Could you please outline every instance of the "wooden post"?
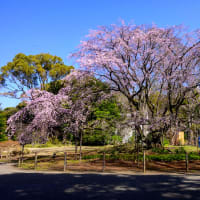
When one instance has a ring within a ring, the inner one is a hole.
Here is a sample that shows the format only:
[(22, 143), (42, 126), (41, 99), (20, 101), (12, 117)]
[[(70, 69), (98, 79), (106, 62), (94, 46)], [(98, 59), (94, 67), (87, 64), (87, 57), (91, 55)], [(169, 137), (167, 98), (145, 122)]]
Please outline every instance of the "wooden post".
[(186, 172), (190, 171), (189, 170), (189, 163), (188, 154), (187, 151), (185, 156), (187, 157), (185, 158), (186, 164)]
[(6, 151), (6, 158), (8, 161), (9, 157), (9, 153), (7, 149)]
[(139, 168), (139, 144), (137, 144), (137, 168)]
[(7, 152), (7, 159), (10, 160), (10, 149), (8, 149)]
[(82, 152), (80, 150), (79, 157), (79, 162), (83, 161), (82, 160)]
[(103, 163), (102, 170), (104, 173), (106, 163), (105, 154), (105, 152), (103, 152)]
[(18, 163), (18, 167), (21, 167), (21, 156), (19, 156)]
[(37, 152), (35, 152), (35, 156), (34, 167), (35, 171), (37, 168)]
[(9, 159), (11, 159), (11, 154), (12, 152), (9, 148)]
[(145, 174), (146, 170), (146, 160), (145, 149), (143, 152), (143, 171)]
[(133, 161), (135, 165), (137, 162), (136, 158), (137, 160), (136, 153), (134, 151), (133, 156)]
[(21, 156), (21, 166), (23, 164), (24, 154), (24, 145), (22, 145)]
[(67, 165), (67, 152), (64, 152), (64, 171), (66, 171)]
[(198, 135), (199, 137), (198, 132), (197, 130), (196, 133), (197, 131), (196, 136), (197, 134), (196, 139), (197, 137), (196, 142), (197, 152), (198, 154), (199, 148), (199, 143), (198, 138), (199, 140)]
[(79, 159), (81, 163), (82, 157), (82, 132), (80, 132), (80, 147), (79, 154), (80, 152)]

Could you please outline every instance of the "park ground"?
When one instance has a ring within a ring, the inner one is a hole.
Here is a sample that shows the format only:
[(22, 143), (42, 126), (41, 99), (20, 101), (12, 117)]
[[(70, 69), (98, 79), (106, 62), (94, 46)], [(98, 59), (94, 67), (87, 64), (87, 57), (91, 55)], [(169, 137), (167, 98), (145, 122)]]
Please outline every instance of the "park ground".
[[(24, 163), (19, 167), (26, 170), (45, 171), (49, 171), (62, 172), (64, 169), (64, 151), (68, 152), (67, 153), (67, 161), (66, 172), (70, 173), (89, 172), (94, 172), (98, 173), (102, 172), (103, 168), (102, 151), (112, 149), (112, 146), (102, 147), (96, 147), (98, 146), (90, 147), (86, 146), (82, 148), (83, 152), (81, 161), (75, 159), (74, 154), (74, 146), (55, 146), (42, 148), (29, 146), (25, 148)], [(141, 159), (139, 162), (139, 166), (136, 160), (112, 159), (106, 159), (104, 171), (108, 173), (139, 173), (143, 172), (143, 163)], [(162, 172), (173, 173), (186, 174), (186, 164), (185, 160), (162, 161), (154, 160), (148, 161), (147, 159), (146, 164), (146, 170), (148, 173), (153, 172)], [(189, 173), (200, 174), (200, 160), (190, 160), (189, 163)], [(18, 148), (18, 153), (20, 152), (20, 148), (17, 142), (8, 141), (6, 142), (0, 143), (0, 148), (13, 147)], [(13, 163), (17, 168), (18, 164), (19, 153), (17, 156), (10, 158), (9, 162)], [(185, 146), (186, 151), (196, 151), (196, 147), (191, 147)], [(37, 153), (37, 168), (35, 168), (34, 157), (36, 151)], [(8, 160), (2, 158), (1, 162), (7, 162)], [(100, 156), (95, 158), (97, 154)], [(171, 146), (170, 148), (175, 148)]]

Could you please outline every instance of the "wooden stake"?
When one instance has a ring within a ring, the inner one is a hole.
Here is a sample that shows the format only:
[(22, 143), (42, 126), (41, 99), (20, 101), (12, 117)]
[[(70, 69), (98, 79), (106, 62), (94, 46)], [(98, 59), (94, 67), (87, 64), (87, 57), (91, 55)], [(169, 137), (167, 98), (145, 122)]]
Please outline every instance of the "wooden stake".
[(21, 167), (21, 157), (19, 157), (18, 162), (18, 167)]
[(80, 151), (79, 159), (81, 163), (82, 157), (82, 131), (80, 134), (80, 146), (79, 153)]
[(66, 171), (67, 165), (67, 152), (64, 152), (64, 171)]
[(137, 144), (137, 168), (139, 168), (139, 144)]
[(104, 173), (106, 163), (105, 154), (105, 152), (103, 152), (103, 163), (102, 170)]
[(24, 154), (24, 145), (22, 145), (21, 156), (21, 166), (23, 164)]
[(7, 159), (10, 160), (10, 149), (8, 149), (7, 154)]
[(186, 159), (185, 157), (186, 165), (186, 172), (190, 171), (189, 170), (189, 164), (188, 153), (186, 151)]
[(143, 171), (145, 174), (146, 170), (146, 160), (145, 149), (143, 152)]
[(35, 156), (34, 167), (35, 171), (37, 168), (37, 152), (35, 152)]

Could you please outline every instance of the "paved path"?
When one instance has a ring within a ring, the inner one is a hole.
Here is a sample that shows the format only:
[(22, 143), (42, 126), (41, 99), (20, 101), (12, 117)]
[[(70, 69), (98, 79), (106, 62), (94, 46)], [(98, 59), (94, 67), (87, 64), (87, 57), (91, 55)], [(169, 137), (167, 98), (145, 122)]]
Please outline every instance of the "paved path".
[(147, 199), (150, 200), (172, 200), (176, 199), (183, 200), (185, 199), (200, 200), (200, 175), (164, 175), (160, 174), (148, 175), (136, 174), (132, 175), (112, 174), (75, 174), (53, 173), (46, 173), (30, 171), (23, 171), (13, 167), (11, 164), (0, 164), (0, 199), (5, 200), (66, 200), (78, 199), (82, 200), (87, 199), (104, 200), (136, 200), (134, 199), (143, 200)]

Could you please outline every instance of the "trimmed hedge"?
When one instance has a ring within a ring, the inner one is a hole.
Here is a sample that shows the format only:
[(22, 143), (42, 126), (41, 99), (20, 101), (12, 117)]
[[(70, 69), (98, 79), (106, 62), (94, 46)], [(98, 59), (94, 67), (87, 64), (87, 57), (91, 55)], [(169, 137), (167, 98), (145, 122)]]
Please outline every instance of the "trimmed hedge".
[[(185, 154), (177, 154), (173, 153), (175, 154), (158, 154), (146, 155), (146, 160), (149, 161), (167, 161), (165, 162), (178, 161), (185, 160)], [(136, 154), (112, 154), (108, 155), (107, 153), (106, 158), (106, 160), (117, 160), (132, 161), (136, 159)], [(103, 159), (103, 155), (101, 154), (98, 154), (94, 155), (83, 155), (82, 159)], [(189, 153), (188, 156), (189, 160), (200, 160), (200, 155), (195, 153)], [(139, 160), (141, 161), (143, 160), (143, 156), (140, 152), (139, 156)]]

